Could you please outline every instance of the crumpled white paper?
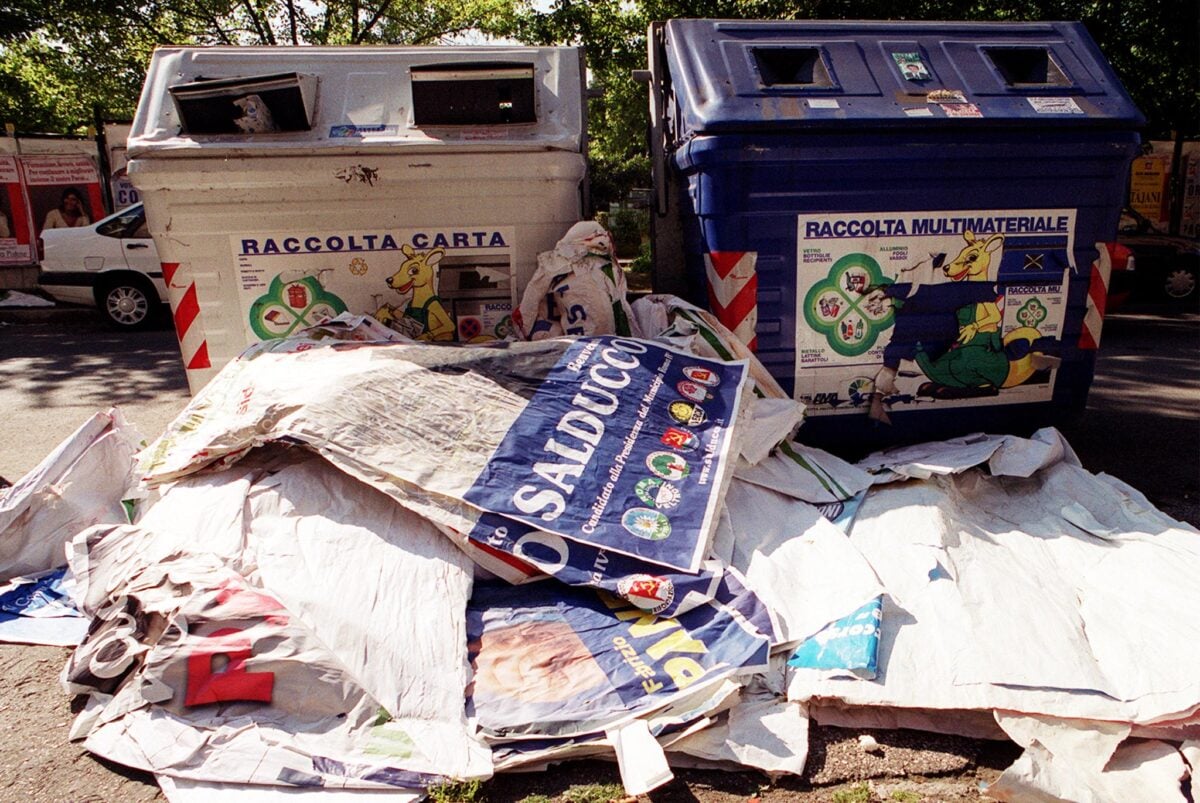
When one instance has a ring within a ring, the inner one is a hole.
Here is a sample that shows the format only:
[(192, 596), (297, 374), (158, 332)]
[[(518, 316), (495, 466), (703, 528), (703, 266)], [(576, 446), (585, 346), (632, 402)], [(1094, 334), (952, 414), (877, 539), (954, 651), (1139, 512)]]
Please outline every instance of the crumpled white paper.
[(116, 408), (93, 415), (28, 474), (11, 487), (0, 492), (0, 581), (57, 568), (65, 563), (64, 545), (78, 532), (98, 523), (121, 523), (129, 520), (122, 502), (136, 484), (134, 456), (140, 446), (141, 437)]

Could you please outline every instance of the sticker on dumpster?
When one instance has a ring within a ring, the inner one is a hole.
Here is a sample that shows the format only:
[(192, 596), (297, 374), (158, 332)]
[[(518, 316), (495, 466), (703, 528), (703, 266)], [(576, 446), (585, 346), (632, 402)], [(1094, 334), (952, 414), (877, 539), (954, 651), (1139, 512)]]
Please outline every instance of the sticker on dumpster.
[(976, 105), (972, 103), (942, 103), (940, 106), (947, 117), (962, 118), (981, 118), (984, 116), (982, 110)]
[(255, 341), (282, 337), (299, 328), (318, 323), (323, 316), (344, 311), (372, 315), (401, 334), (421, 340), (472, 343), (504, 339), (512, 332), (512, 252), (514, 235), (512, 228), (465, 227), (369, 231), (267, 233), (231, 237), (248, 336)]
[(1027, 97), (1028, 101), (1037, 114), (1066, 114), (1077, 115), (1085, 113), (1073, 97)]
[[(494, 734), (559, 736), (599, 731), (663, 704), (676, 694), (736, 673), (744, 673), (766, 665), (769, 641), (736, 612), (723, 606), (703, 605), (675, 618), (657, 617), (641, 605), (611, 595), (547, 584), (519, 587), (479, 582), (467, 610), (468, 653), (475, 673), (470, 702), (483, 730)], [(654, 607), (676, 594), (649, 575), (628, 578), (629, 590), (649, 594)]]
[(815, 414), (860, 412), (875, 399), (890, 407), (961, 406), (1048, 401), (1052, 396), (1064, 327), (1068, 281), (1073, 262), (1076, 211), (1069, 209), (850, 213), (798, 217), (798, 263), (796, 394)]
[[(547, 376), (463, 498), (473, 505), (577, 540), (685, 571), (694, 571), (701, 561), (705, 538), (712, 526), (719, 499), (719, 487), (730, 468), (729, 429), (735, 419), (746, 374), (745, 364), (711, 362), (705, 366), (717, 379), (704, 403), (679, 400), (675, 388), (685, 380), (684, 369), (696, 366), (695, 358), (643, 341), (606, 337), (574, 342)], [(638, 491), (642, 480), (653, 477), (674, 485), (682, 501), (672, 510), (648, 506)], [(667, 448), (661, 438), (671, 429), (681, 431), (671, 442), (689, 445), (688, 433), (697, 440), (695, 451)]]
[(900, 71), (903, 78), (908, 81), (923, 81), (931, 79), (931, 73), (921, 58), (921, 54), (917, 52), (892, 52), (892, 57)]

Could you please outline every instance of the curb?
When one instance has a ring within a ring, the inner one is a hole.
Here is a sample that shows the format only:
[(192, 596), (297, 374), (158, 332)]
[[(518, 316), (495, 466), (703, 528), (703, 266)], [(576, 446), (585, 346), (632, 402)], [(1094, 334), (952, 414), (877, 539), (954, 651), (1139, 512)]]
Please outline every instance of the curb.
[(57, 305), (52, 307), (0, 307), (0, 323), (7, 324), (34, 324), (64, 322), (78, 322), (83, 318), (99, 320), (98, 313), (94, 308), (86, 306), (61, 306)]

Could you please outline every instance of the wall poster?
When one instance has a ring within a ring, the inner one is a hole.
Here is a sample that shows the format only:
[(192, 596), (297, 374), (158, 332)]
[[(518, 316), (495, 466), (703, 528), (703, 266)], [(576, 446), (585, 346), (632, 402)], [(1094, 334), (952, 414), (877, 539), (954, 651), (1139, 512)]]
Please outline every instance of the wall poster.
[(1069, 209), (1000, 210), (854, 213), (799, 215), (797, 265), (796, 395), (815, 414), (859, 412), (872, 403), (898, 410), (933, 404), (948, 406), (1041, 402), (1052, 397), (1064, 327), (1068, 281), (1072, 272), (1076, 210)]
[(512, 228), (456, 227), (417, 229), (295, 232), (231, 237), (246, 329), (252, 341), (275, 339), (339, 313), (369, 314), (408, 337), (428, 341), (475, 343), (505, 338), (512, 329)]

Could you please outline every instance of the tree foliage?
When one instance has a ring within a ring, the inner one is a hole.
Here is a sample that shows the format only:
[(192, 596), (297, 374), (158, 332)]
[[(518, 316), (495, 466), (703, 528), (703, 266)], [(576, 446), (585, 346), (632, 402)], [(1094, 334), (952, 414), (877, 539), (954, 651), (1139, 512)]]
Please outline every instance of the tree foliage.
[(910, 0), (903, 4), (880, 0), (552, 0), (385, 0), (10, 0), (0, 11), (0, 119), (15, 123), (19, 130), (73, 132), (100, 118), (131, 117), (150, 54), (158, 44), (437, 44), (471, 32), (532, 44), (580, 44), (586, 48), (592, 91), (589, 125), (594, 197), (602, 203), (621, 197), (629, 188), (648, 181), (648, 161), (645, 153), (646, 89), (632, 80), (632, 71), (646, 66), (646, 31), (650, 21), (687, 17), (781, 19), (1038, 20), (1083, 20), (1148, 120), (1147, 136), (1165, 138), (1175, 130), (1192, 137), (1200, 135), (1200, 7), (1197, 3), (1140, 0)]

